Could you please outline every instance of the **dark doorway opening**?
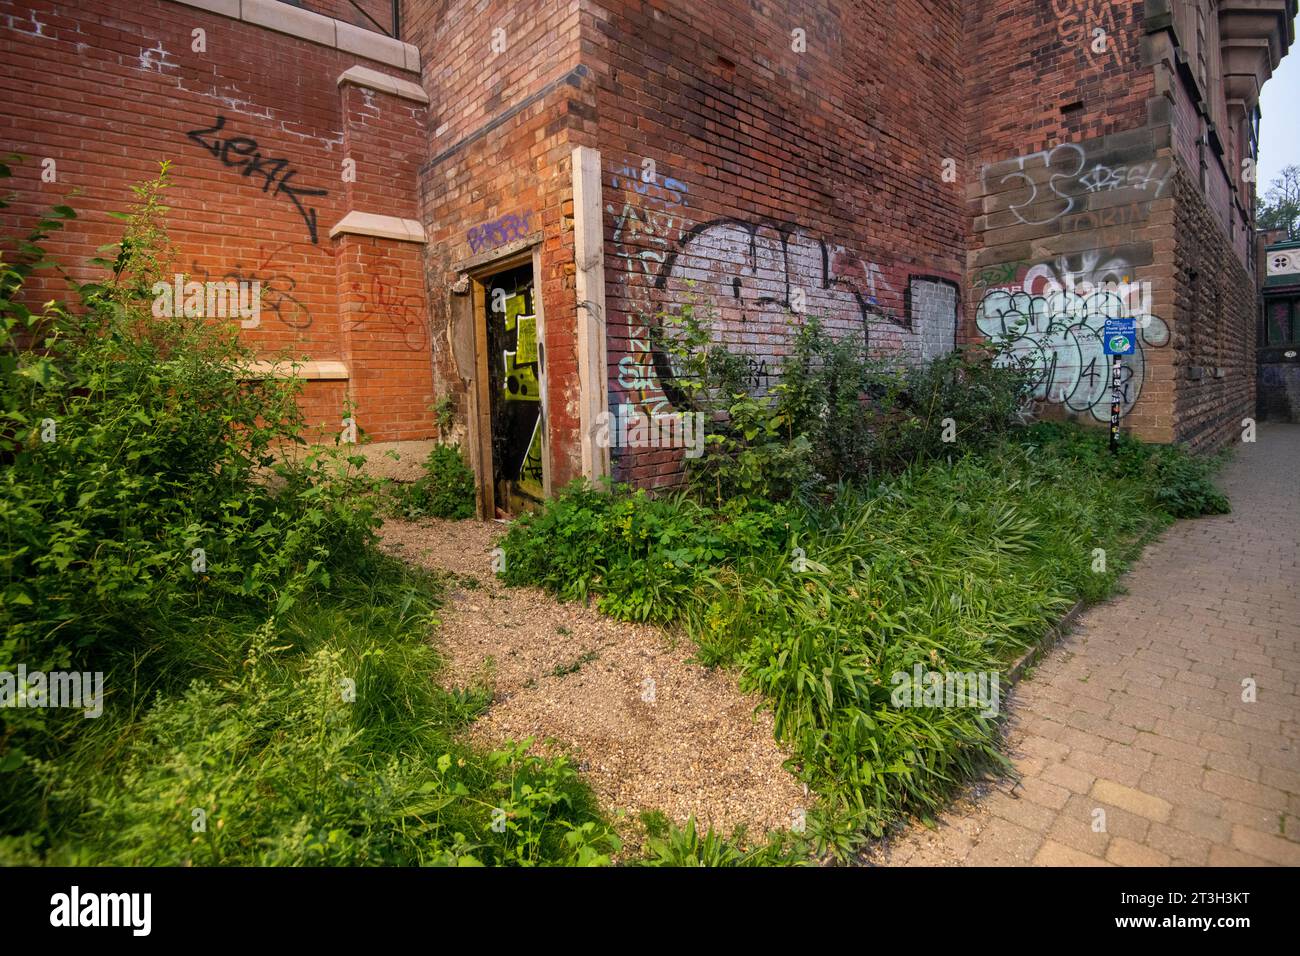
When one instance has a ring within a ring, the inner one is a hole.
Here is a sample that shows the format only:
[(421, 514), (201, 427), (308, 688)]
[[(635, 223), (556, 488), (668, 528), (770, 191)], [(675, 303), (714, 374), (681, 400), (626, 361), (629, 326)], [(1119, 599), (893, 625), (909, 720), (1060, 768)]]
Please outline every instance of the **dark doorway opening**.
[(487, 331), (493, 480), (497, 508), (513, 513), (537, 507), (544, 498), (544, 426), (541, 397), (542, 351), (539, 339), (533, 270), (529, 264), (491, 276), (484, 281), (485, 322)]

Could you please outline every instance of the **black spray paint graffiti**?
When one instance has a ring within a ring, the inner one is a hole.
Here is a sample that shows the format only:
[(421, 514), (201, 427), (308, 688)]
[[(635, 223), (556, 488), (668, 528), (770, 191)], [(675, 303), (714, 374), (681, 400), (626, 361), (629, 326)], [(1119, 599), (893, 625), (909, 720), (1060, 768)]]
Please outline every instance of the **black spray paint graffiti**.
[[(239, 260), (220, 278), (237, 282), (250, 282), (257, 281), (261, 283), (261, 305), (263, 314), (270, 313), (286, 327), (296, 330), (306, 329), (312, 325), (312, 316), (308, 307), (295, 296), (296, 280), (284, 273), (272, 273), (274, 259), (290, 244), (284, 242), (267, 252), (265, 245), (258, 249), (259, 263), (247, 269)], [(201, 281), (210, 281), (213, 277), (195, 261), (192, 265), (192, 277), (202, 277)]]
[(985, 294), (976, 313), (977, 328), (989, 339), (1008, 344), (1008, 352), (1001, 360), (1008, 363), (1027, 356), (1035, 373), (1034, 398), (1063, 405), (1072, 412), (1089, 413), (1098, 422), (1110, 420), (1109, 362), (1101, 339), (1106, 318), (1131, 316), (1137, 319), (1138, 334), (1135, 352), (1123, 358), (1120, 376), (1122, 392), (1121, 414), (1126, 415), (1139, 400), (1145, 377), (1145, 347), (1161, 347), (1169, 342), (1169, 331), (1163, 320), (1150, 314), (1135, 315), (1127, 297), (1112, 291), (1094, 291), (1084, 295), (1055, 286), (1044, 295), (1009, 289), (992, 289)]
[[(695, 294), (718, 309), (718, 333), (723, 341), (766, 358), (777, 358), (789, 336), (790, 312), (828, 316), (828, 324), (844, 333), (852, 328), (837, 316), (855, 315), (856, 329), (869, 349), (898, 352), (916, 339), (910, 316), (899, 309), (903, 297), (886, 281), (879, 266), (850, 253), (844, 247), (807, 234), (790, 224), (722, 217), (684, 230), (665, 256), (654, 283), (655, 305), (664, 310)], [(652, 369), (670, 405), (681, 410), (689, 406), (684, 391), (677, 385), (662, 330), (656, 323), (650, 329)]]
[(203, 137), (224, 131), (226, 118), (218, 114), (214, 127), (189, 131), (186, 136), (197, 143), (228, 167), (241, 169), (244, 176), (260, 175), (263, 180), (262, 192), (266, 192), (274, 185), (274, 196), (285, 195), (294, 204), (307, 226), (312, 243), (318, 243), (316, 210), (305, 206), (301, 197), (328, 195), (326, 190), (291, 186), (291, 181), (299, 172), (290, 166), (290, 160), (265, 158), (260, 152), (258, 142), (250, 137), (236, 136), (223, 139), (219, 136), (208, 140)]

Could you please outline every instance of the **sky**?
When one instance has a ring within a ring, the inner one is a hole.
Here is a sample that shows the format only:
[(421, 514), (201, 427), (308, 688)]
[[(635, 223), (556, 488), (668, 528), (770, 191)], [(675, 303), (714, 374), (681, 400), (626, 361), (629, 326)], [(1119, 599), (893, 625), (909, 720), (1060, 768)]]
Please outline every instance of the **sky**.
[[(1296, 40), (1269, 80), (1263, 85), (1260, 99), (1261, 119), (1258, 175), (1258, 189), (1262, 194), (1284, 166), (1295, 164), (1300, 165), (1300, 34)], [(1297, 33), (1300, 33), (1300, 16), (1297, 20)]]

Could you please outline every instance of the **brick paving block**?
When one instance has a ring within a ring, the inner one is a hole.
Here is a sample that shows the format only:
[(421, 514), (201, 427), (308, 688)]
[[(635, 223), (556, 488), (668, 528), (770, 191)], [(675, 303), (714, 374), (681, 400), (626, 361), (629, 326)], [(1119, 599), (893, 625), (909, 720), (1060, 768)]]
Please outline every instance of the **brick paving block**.
[(1055, 811), (1024, 798), (1018, 798), (1002, 791), (986, 796), (984, 806), (994, 815), (1004, 820), (1038, 832), (1043, 832), (1050, 826), (1055, 816)]
[[(1070, 751), (1069, 746), (1041, 735), (1028, 735), (1018, 742), (1019, 749), (1027, 754), (1040, 757), (1050, 764), (1064, 759)], [(1066, 729), (1063, 725), (1058, 725), (1062, 731)]]
[[(1175, 827), (1157, 823), (1152, 823), (1147, 833), (1146, 844), (1176, 860), (1182, 860), (1193, 865), (1202, 866), (1207, 864), (1212, 841), (1203, 836), (1197, 835)], [(1226, 844), (1230, 838), (1230, 827), (1222, 838), (1222, 842)]]
[(1166, 866), (1170, 864), (1170, 857), (1163, 852), (1122, 837), (1115, 837), (1106, 850), (1106, 859), (1117, 866)]
[(1108, 742), (1103, 752), (1103, 756), (1143, 771), (1149, 770), (1157, 756), (1149, 751), (1139, 749), (1112, 741)]
[(1261, 767), (1258, 780), (1262, 784), (1282, 790), (1290, 794), (1300, 794), (1300, 772), (1290, 769), (1286, 769), (1271, 765)]
[(1232, 829), (1232, 845), (1243, 852), (1282, 866), (1300, 866), (1300, 844), (1268, 833), (1263, 833), (1240, 824), (1235, 824)]
[(1231, 824), (1218, 816), (1203, 813), (1186, 806), (1175, 806), (1168, 825), (1177, 829), (1219, 844), (1227, 844), (1231, 837)]
[[(1171, 786), (1193, 792), (1202, 790), (1205, 771), (1203, 766), (1184, 762), (1171, 757), (1155, 755), (1147, 772), (1150, 779), (1157, 779), (1167, 787)], [(1138, 789), (1146, 790), (1139, 781)], [(1171, 800), (1176, 806), (1178, 801)], [(1146, 774), (1143, 779), (1149, 779)]]
[(1041, 776), (1026, 776), (1019, 784), (1018, 791), (1023, 798), (1051, 810), (1059, 810), (1065, 806), (1070, 796), (1071, 791), (1041, 778)]
[(1173, 810), (1171, 803), (1162, 798), (1109, 779), (1099, 778), (1095, 783), (1090, 794), (1099, 800), (1116, 806), (1156, 822), (1167, 823)]
[(1094, 800), (1084, 805), (1078, 806), (1071, 812), (1064, 811), (1058, 815), (1047, 832), (1048, 837), (1074, 849), (1099, 857), (1104, 856), (1105, 849), (1110, 839), (1109, 831), (1093, 831), (1092, 826), (1094, 818), (1093, 811), (1098, 805)]
[(968, 863), (975, 866), (1001, 866), (1022, 865), (1032, 861), (1043, 839), (1041, 834), (1003, 819), (994, 819), (982, 832), (977, 843), (966, 858)]
[[(1073, 723), (1061, 732), (1059, 742), (1068, 746), (1071, 751), (1080, 750), (1100, 755), (1104, 752), (1107, 739), (1090, 730), (1081, 729)], [(1099, 720), (1086, 714), (1076, 713), (1071, 720), (1078, 719), (1088, 723)]]
[(1050, 839), (1045, 841), (1033, 860), (1033, 866), (1092, 867), (1109, 865), (1107, 861), (1090, 853), (1083, 852)]
[(1148, 772), (1140, 782), (1139, 787), (1144, 792), (1163, 799), (1173, 806), (1184, 806), (1202, 813), (1213, 815), (1221, 814), (1224, 802), (1224, 798), (1203, 789), (1191, 789), (1175, 784), (1156, 773)]
[(1099, 755), (1081, 751), (1073, 751), (1067, 759), (1066, 763), (1096, 776), (1108, 778), (1129, 786), (1137, 786), (1145, 771), (1140, 768), (1104, 755)]
[(1211, 847), (1207, 864), (1212, 867), (1256, 867), (1273, 865), (1269, 860), (1247, 854), (1231, 847), (1215, 845)]
[(1205, 790), (1223, 797), (1267, 809), (1283, 810), (1287, 807), (1286, 795), (1283, 791), (1216, 770), (1207, 770), (1205, 781)]
[(1229, 824), (1240, 824), (1267, 833), (1282, 834), (1283, 824), (1287, 811), (1270, 809), (1230, 799), (1224, 799), (1220, 818)]
[(1261, 782), (1262, 769), (1260, 765), (1243, 756), (1221, 753), (1212, 751), (1208, 756), (1206, 762), (1206, 768), (1224, 772), (1254, 782)]
[(1066, 764), (1058, 763), (1047, 766), (1040, 778), (1044, 780), (1078, 794), (1085, 794), (1090, 791), (1095, 779), (1095, 775)]
[(1148, 750), (1154, 753), (1177, 758), (1190, 763), (1203, 763), (1206, 758), (1207, 751), (1198, 744), (1192, 744), (1156, 734), (1139, 731), (1134, 745), (1140, 748)]

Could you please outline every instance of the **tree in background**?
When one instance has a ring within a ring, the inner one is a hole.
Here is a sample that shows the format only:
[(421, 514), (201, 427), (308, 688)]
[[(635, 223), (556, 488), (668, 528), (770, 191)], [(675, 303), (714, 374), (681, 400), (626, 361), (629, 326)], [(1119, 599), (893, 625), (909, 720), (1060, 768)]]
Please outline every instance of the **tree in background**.
[(1261, 229), (1285, 229), (1289, 240), (1300, 239), (1300, 165), (1292, 164), (1282, 169), (1281, 174), (1273, 179), (1267, 191), (1262, 198), (1257, 197), (1257, 226)]

